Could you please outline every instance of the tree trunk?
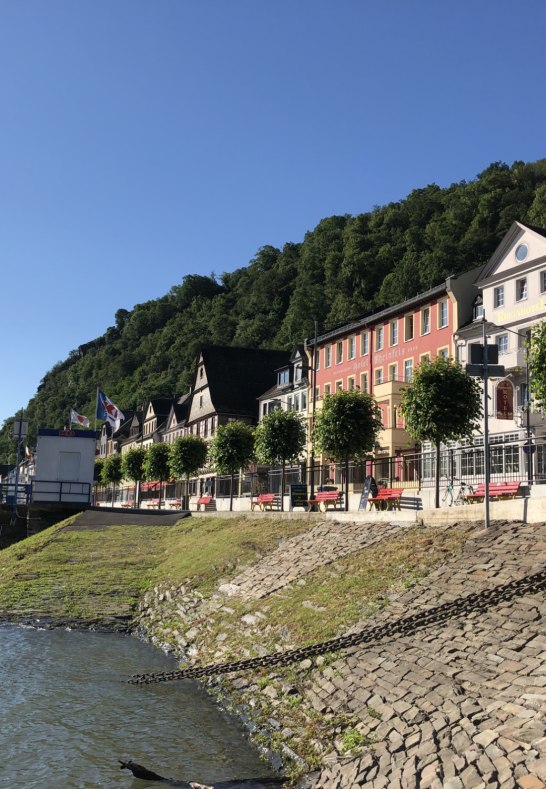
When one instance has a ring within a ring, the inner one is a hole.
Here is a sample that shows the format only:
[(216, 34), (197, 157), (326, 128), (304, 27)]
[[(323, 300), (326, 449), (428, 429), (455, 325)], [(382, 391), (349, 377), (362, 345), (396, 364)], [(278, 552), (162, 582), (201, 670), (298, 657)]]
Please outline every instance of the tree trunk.
[(285, 482), (285, 462), (284, 458), (282, 463), (281, 486), (281, 498), (280, 507), (281, 511), (284, 511), (284, 504)]
[(234, 479), (234, 475), (232, 472), (231, 476), (230, 489), (230, 513), (233, 509), (233, 489)]
[(436, 441), (436, 453), (435, 486), (435, 508), (440, 508), (440, 441)]
[(162, 489), (163, 491), (162, 482), (164, 481), (160, 480), (159, 483), (159, 491), (158, 510), (162, 509), (161, 508), (162, 500)]

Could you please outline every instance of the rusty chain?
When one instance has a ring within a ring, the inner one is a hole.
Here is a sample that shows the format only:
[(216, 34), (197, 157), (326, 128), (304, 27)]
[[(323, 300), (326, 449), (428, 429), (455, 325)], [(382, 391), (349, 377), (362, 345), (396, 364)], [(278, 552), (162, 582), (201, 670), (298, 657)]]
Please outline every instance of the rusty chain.
[(170, 681), (187, 678), (198, 678), (229, 673), (262, 667), (281, 666), (316, 656), (382, 640), (386, 637), (409, 635), (429, 625), (442, 624), (452, 617), (475, 612), (482, 613), (498, 604), (526, 594), (533, 594), (546, 588), (546, 570), (533, 575), (457, 599), (395, 621), (371, 627), (319, 643), (258, 657), (200, 667), (193, 667), (167, 672), (135, 674), (127, 681), (131, 684), (145, 684)]

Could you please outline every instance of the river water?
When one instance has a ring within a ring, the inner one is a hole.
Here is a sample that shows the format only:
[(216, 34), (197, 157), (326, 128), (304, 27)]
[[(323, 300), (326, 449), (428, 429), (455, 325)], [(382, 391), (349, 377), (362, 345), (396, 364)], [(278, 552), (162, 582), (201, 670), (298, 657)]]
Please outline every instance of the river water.
[(143, 686), (128, 685), (127, 680), (131, 674), (146, 671), (173, 670), (175, 661), (151, 646), (129, 636), (58, 630), (45, 630), (0, 626), (0, 788), (5, 789), (71, 789), (91, 787), (138, 789), (161, 785), (134, 779), (128, 770), (120, 770), (119, 759), (136, 761), (164, 776), (205, 782), (259, 776), (269, 772), (234, 721), (227, 718), (196, 684), (187, 680)]

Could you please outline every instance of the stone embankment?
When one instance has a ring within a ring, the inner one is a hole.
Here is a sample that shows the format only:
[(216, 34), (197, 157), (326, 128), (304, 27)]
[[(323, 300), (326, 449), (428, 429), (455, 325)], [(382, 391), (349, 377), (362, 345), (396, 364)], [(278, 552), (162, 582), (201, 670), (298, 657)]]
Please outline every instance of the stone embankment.
[[(258, 737), (269, 727), (271, 743), (286, 760), (305, 761), (315, 768), (306, 785), (321, 789), (351, 789), (360, 787), (418, 789), (494, 789), (542, 789), (546, 784), (546, 644), (544, 583), (526, 585), (524, 580), (546, 568), (546, 524), (495, 523), (489, 531), (470, 523), (464, 549), (410, 589), (392, 591), (381, 610), (354, 625), (353, 631), (396, 621), (427, 610), (430, 614), (428, 625), (338, 654), (304, 661), (289, 674), (280, 670), (261, 677), (236, 676), (226, 683), (232, 699), (252, 717), (252, 711), (262, 710)], [(201, 656), (209, 618), (230, 611), (236, 600), (272, 599), (293, 584), (303, 583), (313, 569), (393, 535), (408, 525), (392, 524), (335, 523), (330, 521), (287, 541), (253, 568), (247, 568), (207, 598), (193, 594), (190, 587), (156, 591), (143, 603), (142, 624), (158, 643), (168, 643), (191, 660)], [(241, 635), (254, 637), (254, 653), (259, 652), (261, 635), (268, 631), (262, 615), (242, 617)], [(292, 713), (297, 699), (303, 724), (315, 725), (313, 740), (285, 725), (287, 710)], [(488, 603), (487, 591), (521, 580), (511, 591)], [(210, 661), (226, 659), (222, 643), (227, 634), (219, 633)], [(435, 614), (443, 606), (471, 595), (471, 603), (453, 606), (448, 617)], [(309, 744), (316, 759), (309, 758)]]

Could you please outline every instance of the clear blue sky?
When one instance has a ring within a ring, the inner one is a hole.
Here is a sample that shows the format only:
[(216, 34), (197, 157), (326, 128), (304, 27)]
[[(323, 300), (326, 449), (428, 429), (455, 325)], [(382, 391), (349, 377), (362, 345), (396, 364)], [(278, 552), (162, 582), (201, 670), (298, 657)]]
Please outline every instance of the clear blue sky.
[(2, 364), (0, 423), (31, 399), (45, 373), (78, 345), (102, 334), (114, 321), (115, 311), (163, 295), (187, 273), (221, 273), (246, 265), (261, 245), (298, 241), (326, 215), (368, 212), (373, 206), (403, 199), (411, 190), (434, 182), (442, 186), (474, 178), (493, 161), (533, 161), (546, 156), (546, 105), (544, 101), (546, 10), (543, 0), (460, 0), (450, 3), (433, 0), (87, 0), (0, 0), (0, 225)]

